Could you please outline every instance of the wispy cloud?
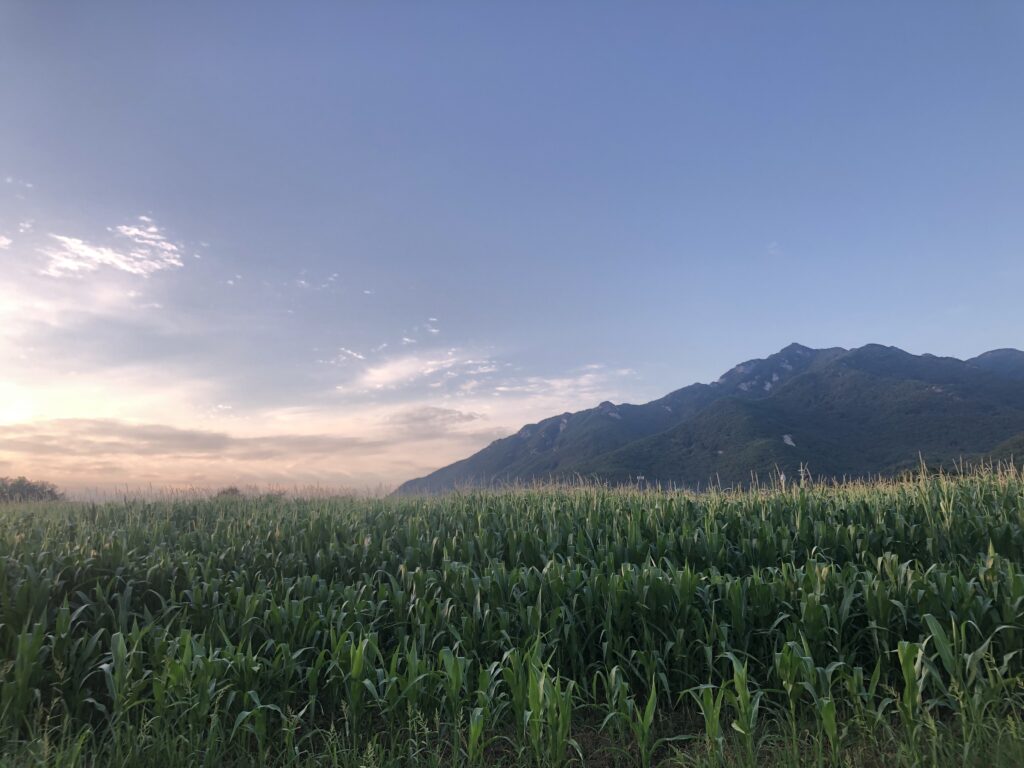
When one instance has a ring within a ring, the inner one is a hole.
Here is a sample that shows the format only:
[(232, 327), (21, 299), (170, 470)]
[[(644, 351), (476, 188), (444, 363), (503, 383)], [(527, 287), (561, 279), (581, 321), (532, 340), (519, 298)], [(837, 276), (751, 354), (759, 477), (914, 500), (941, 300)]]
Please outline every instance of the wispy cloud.
[(167, 239), (163, 231), (147, 217), (139, 217), (139, 223), (122, 225), (108, 229), (115, 237), (116, 245), (101, 245), (88, 242), (81, 238), (58, 234), (49, 234), (50, 239), (56, 243), (40, 249), (47, 261), (41, 273), (53, 277), (62, 277), (93, 272), (105, 267), (131, 274), (145, 277), (162, 270), (180, 268), (183, 264), (181, 256), (181, 246)]
[(484, 418), (483, 414), (436, 406), (423, 406), (399, 411), (385, 420), (387, 424), (396, 428), (401, 435), (408, 438), (436, 438), (464, 425), (476, 423)]
[(8, 175), (4, 177), (4, 182), (8, 185), (25, 189), (31, 189), (35, 188), (33, 183)]
[(607, 399), (618, 394), (622, 382), (636, 375), (631, 369), (612, 369), (596, 364), (583, 367), (574, 372), (555, 376), (523, 375), (507, 364), (481, 352), (458, 348), (426, 348), (384, 356), (382, 344), (368, 356), (347, 348), (340, 348), (335, 358), (319, 362), (343, 366), (348, 375), (335, 384), (335, 389), (349, 402), (384, 397), (386, 402), (396, 403), (430, 393), (433, 399), (481, 397), (502, 398), (512, 401), (546, 402), (559, 409), (575, 404), (587, 404), (589, 400)]
[(582, 373), (576, 375), (551, 377), (529, 376), (510, 380), (494, 387), (495, 396), (514, 395), (524, 396), (535, 395), (550, 398), (564, 398), (568, 401), (580, 398), (594, 399), (596, 397), (606, 400), (614, 379), (634, 375), (630, 369), (607, 370), (602, 367), (587, 366)]
[[(149, 216), (142, 216), (127, 224), (106, 228), (107, 236), (85, 237), (68, 234), (35, 234), (30, 220), (23, 221), (9, 251), (16, 256), (5, 263), (5, 278), (0, 283), (0, 365), (8, 381), (37, 392), (50, 391), (44, 384), (73, 377), (81, 386), (84, 376), (102, 373), (108, 367), (117, 368), (122, 376), (126, 368), (166, 351), (167, 342), (195, 332), (199, 323), (192, 314), (181, 312), (166, 289), (166, 282), (148, 278), (160, 271), (180, 267), (180, 245), (172, 241)], [(83, 406), (80, 413), (91, 413)]]
[(383, 363), (366, 368), (357, 381), (358, 386), (365, 389), (382, 389), (410, 383), (466, 363), (452, 351), (441, 357), (436, 357), (421, 355), (411, 355), (394, 358)]
[[(333, 272), (321, 279), (312, 277), (307, 269), (301, 269), (298, 275), (290, 284), (305, 291), (330, 291), (334, 292), (337, 287), (340, 276), (339, 272)], [(290, 283), (286, 282), (286, 286)]]
[(0, 235), (0, 250), (4, 250), (9, 248), (13, 242), (10, 238), (2, 235)]
[(221, 431), (186, 429), (160, 424), (136, 424), (113, 419), (64, 419), (0, 427), (5, 451), (16, 451), (25, 455), (94, 456), (113, 455), (187, 457), (217, 457), (231, 459), (260, 460), (308, 455), (340, 455), (355, 448), (364, 452), (381, 447), (382, 443), (362, 438), (323, 434), (276, 434), (260, 436), (237, 436)]
[(318, 362), (334, 365), (340, 365), (357, 361), (365, 361), (367, 356), (354, 350), (344, 347), (339, 347), (336, 355), (332, 358), (319, 360)]

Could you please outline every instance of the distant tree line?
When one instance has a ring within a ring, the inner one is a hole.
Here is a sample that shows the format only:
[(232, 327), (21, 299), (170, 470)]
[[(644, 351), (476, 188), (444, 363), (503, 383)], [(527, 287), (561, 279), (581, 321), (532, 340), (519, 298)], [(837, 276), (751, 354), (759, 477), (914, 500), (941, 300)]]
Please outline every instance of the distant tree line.
[(21, 476), (16, 478), (0, 477), (0, 502), (21, 501), (56, 501), (64, 499), (64, 495), (54, 484), (43, 481), (33, 481)]

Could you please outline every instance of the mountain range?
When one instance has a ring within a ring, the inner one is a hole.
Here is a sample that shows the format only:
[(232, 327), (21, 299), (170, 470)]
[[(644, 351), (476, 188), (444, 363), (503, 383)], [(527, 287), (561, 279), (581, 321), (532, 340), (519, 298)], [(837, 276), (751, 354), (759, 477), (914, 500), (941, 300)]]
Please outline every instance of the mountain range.
[(837, 348), (814, 349), (794, 343), (767, 357), (740, 363), (711, 384), (693, 384), (641, 405), (602, 403), (591, 409), (553, 416), (494, 442), (474, 455), (399, 486), (398, 494), (438, 493), (462, 487), (493, 486), (519, 482), (586, 479), (616, 484), (643, 480), (668, 486), (742, 485), (783, 472), (792, 477), (804, 467), (812, 476), (833, 478), (891, 475), (920, 464), (943, 465), (962, 459), (1024, 457), (1024, 352), (1014, 349), (997, 349), (967, 360), (907, 353), (901, 349), (874, 344), (852, 349)]

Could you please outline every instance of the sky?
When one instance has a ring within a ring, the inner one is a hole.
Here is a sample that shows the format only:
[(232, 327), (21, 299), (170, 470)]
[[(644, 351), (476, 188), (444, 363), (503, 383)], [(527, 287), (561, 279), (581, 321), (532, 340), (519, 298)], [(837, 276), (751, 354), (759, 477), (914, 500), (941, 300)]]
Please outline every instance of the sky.
[(41, 3), (0, 2), (0, 473), (50, 480), (70, 489), (212, 487), (229, 484), (385, 489), (467, 455), (530, 421), (607, 401), (644, 402), (796, 341), (811, 346), (897, 345), (909, 351), (966, 357), (997, 347), (1024, 347), (1019, 301), (1024, 277), (1024, 6), (1017, 2), (443, 3)]

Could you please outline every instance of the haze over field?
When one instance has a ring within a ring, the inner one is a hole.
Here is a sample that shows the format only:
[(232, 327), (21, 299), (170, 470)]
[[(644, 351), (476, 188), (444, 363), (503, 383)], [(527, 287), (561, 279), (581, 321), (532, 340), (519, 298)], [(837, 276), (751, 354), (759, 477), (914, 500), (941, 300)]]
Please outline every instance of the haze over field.
[(872, 341), (966, 360), (990, 349), (1024, 346), (1016, 311), (1024, 278), (1024, 152), (1023, 47), (1024, 7), (1019, 4), (697, 4), (644, 8), (587, 2), (552, 6), (322, 5), (291, 14), (247, 4), (65, 4), (59, 11), (28, 1), (4, 3), (0, 16), (0, 474), (45, 478), (71, 489), (124, 485), (322, 484), (373, 488), (422, 476), (545, 417), (609, 402), (646, 402), (798, 341), (811, 347), (857, 347)]

